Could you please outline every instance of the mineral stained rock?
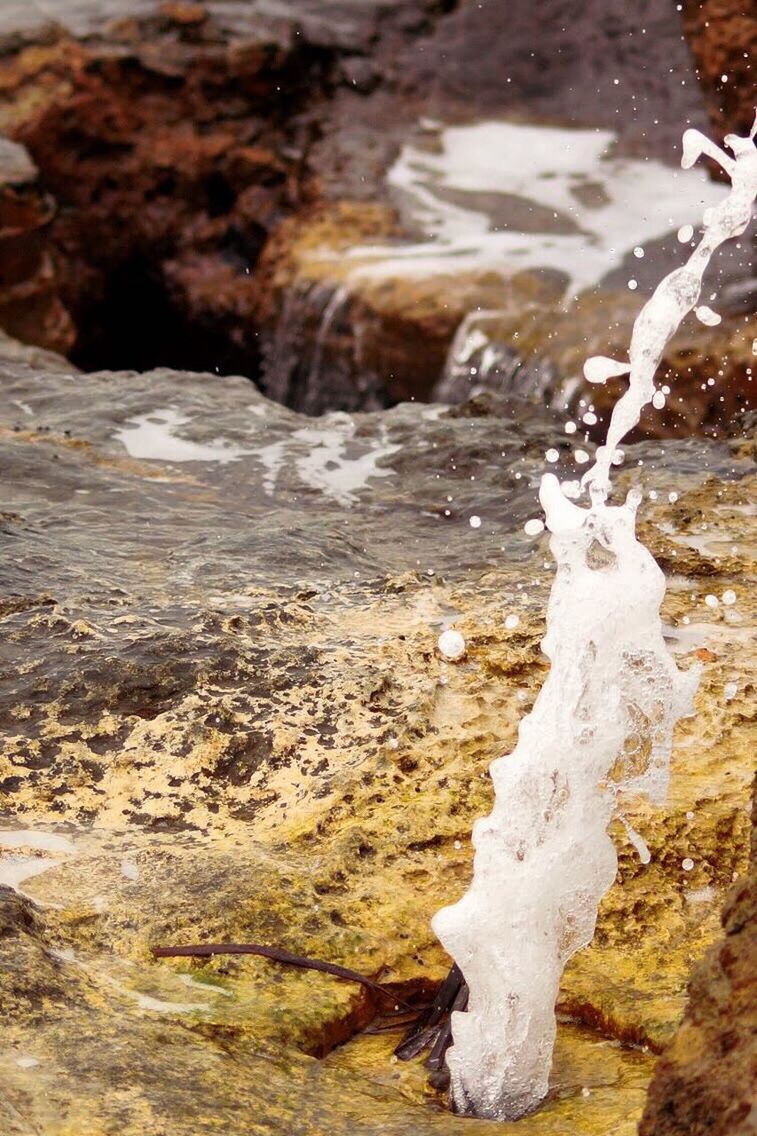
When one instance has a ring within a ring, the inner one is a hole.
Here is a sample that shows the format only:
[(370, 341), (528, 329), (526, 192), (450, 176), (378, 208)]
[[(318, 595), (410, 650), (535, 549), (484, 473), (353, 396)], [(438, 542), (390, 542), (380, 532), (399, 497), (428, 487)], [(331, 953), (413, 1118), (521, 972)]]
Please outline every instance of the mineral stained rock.
[(757, 957), (757, 831), (753, 825), (757, 814), (757, 796), (753, 804), (752, 854), (748, 874), (736, 883), (727, 898), (722, 917), (724, 935), (708, 951), (703, 961), (695, 967), (690, 984), (689, 1001), (684, 1021), (670, 1044), (666, 1047), (656, 1067), (640, 1128), (640, 1136), (703, 1136), (707, 1134), (745, 1135), (754, 1130), (754, 1090), (757, 1079), (757, 983), (754, 964)]
[[(264, 399), (247, 380), (172, 372), (79, 374), (3, 348), (0, 435), (7, 490), (1, 520), (0, 635), (0, 886), (0, 907), (1, 1119), (3, 1132), (49, 1136), (200, 1136), (213, 1132), (449, 1135), (497, 1131), (489, 1123), (454, 1118), (426, 1084), (423, 1066), (396, 1066), (389, 1057), (398, 1035), (361, 1034), (376, 1012), (393, 1012), (359, 987), (255, 959), (153, 961), (150, 946), (193, 941), (259, 941), (340, 963), (381, 980), (405, 1002), (426, 997), (450, 965), (428, 927), (431, 913), (463, 892), (470, 874), (470, 822), (490, 806), (487, 764), (508, 749), (545, 673), (539, 647), (549, 576), (546, 542), (524, 535), (546, 447), (560, 448), (560, 470), (575, 469), (561, 424), (532, 409), (515, 422), (487, 397), (453, 409), (405, 404), (381, 413), (307, 419)], [(746, 866), (754, 704), (753, 463), (747, 442), (688, 439), (630, 447), (619, 491), (640, 476), (647, 492), (640, 530), (670, 578), (664, 613), (670, 641), (684, 665), (703, 665), (696, 715), (677, 731), (671, 798), (662, 811), (638, 802), (627, 816), (650, 845), (652, 861), (643, 867), (619, 824), (620, 875), (602, 907), (596, 941), (573, 960), (560, 993), (561, 1024), (551, 1094), (542, 1111), (521, 1123), (525, 1136), (633, 1136), (654, 1059), (681, 1023), (690, 966), (718, 936), (721, 899)], [(468, 650), (460, 663), (440, 659), (435, 642), (447, 626), (463, 632)]]
[(737, 0), (683, 0), (683, 25), (692, 53), (698, 78), (706, 96), (708, 112), (715, 127), (723, 133), (733, 131), (747, 133), (752, 126), (756, 88), (751, 57), (757, 37), (757, 15), (752, 7)]
[(49, 229), (55, 210), (53, 198), (40, 187), (38, 171), (22, 146), (0, 136), (0, 327), (25, 342), (54, 351), (67, 351), (74, 343), (74, 326), (60, 300), (57, 263), (50, 250)]

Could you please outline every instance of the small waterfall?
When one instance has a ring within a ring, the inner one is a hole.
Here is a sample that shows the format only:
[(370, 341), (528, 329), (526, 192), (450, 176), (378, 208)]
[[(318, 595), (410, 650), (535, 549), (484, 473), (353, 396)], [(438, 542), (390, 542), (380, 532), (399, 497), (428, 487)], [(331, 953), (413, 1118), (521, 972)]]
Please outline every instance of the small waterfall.
[(286, 292), (274, 334), (263, 345), (262, 385), (268, 397), (304, 414), (315, 416), (332, 410), (355, 411), (380, 409), (387, 404), (382, 382), (365, 359), (366, 317), (348, 286), (316, 281), (297, 281)]
[(432, 401), (455, 405), (486, 391), (490, 391), (511, 398), (537, 402), (550, 402), (557, 385), (557, 371), (549, 361), (525, 359), (512, 344), (512, 336), (504, 330), (511, 319), (511, 313), (494, 309), (470, 311), (466, 315), (458, 327), (448, 353), (443, 372), (432, 393)]
[(315, 392), (318, 388), (325, 346), (335, 321), (346, 305), (349, 299), (349, 291), (344, 284), (335, 289), (329, 299), (323, 312), (316, 336), (314, 349), (307, 382), (308, 389)]
[(331, 290), (314, 281), (297, 280), (287, 290), (272, 340), (263, 343), (262, 385), (269, 398), (295, 409), (301, 408), (296, 404), (302, 387), (303, 359), (308, 342), (312, 342), (313, 325), (316, 320), (320, 323), (332, 294)]

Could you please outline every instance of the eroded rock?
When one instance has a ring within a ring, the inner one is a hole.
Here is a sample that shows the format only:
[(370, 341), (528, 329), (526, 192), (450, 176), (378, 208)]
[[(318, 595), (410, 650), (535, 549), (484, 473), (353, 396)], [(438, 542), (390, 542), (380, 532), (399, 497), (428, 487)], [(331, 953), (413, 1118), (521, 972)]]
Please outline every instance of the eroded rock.
[(689, 990), (689, 1002), (683, 1023), (657, 1064), (639, 1131), (642, 1136), (693, 1136), (705, 1133), (747, 1134), (753, 1127), (753, 1096), (756, 1075), (755, 1006), (757, 991), (754, 962), (757, 952), (757, 869), (753, 828), (752, 856), (748, 875), (739, 880), (728, 895), (722, 918), (724, 937), (718, 940), (694, 969)]
[(74, 326), (59, 297), (60, 285), (57, 262), (51, 250), (50, 226), (56, 208), (51, 197), (40, 185), (38, 170), (23, 147), (0, 136), (0, 328), (26, 343), (56, 352), (65, 352), (73, 345)]
[[(377, 414), (306, 419), (262, 398), (247, 380), (173, 373), (78, 375), (13, 361), (3, 363), (0, 445), (11, 488), (3, 512), (0, 787), (4, 827), (27, 833), (1, 849), (0, 866), (16, 855), (48, 857), (49, 868), (17, 884), (38, 908), (16, 899), (6, 958), (16, 960), (0, 1083), (5, 1128), (61, 1136), (73, 1131), (195, 1135), (231, 1125), (253, 1132), (420, 1133), (490, 1131), (490, 1124), (453, 1118), (424, 1087), (424, 1073), (392, 1065), (389, 1046), (355, 1034), (378, 1009), (364, 991), (323, 975), (279, 969), (262, 959), (217, 958), (211, 963), (153, 961), (150, 946), (191, 941), (263, 941), (354, 967), (413, 999), (433, 988), (449, 964), (429, 928), (430, 914), (461, 892), (470, 874), (470, 823), (491, 806), (486, 766), (509, 747), (545, 673), (539, 646), (549, 581), (547, 543), (525, 537), (545, 448), (560, 444), (564, 473), (572, 466), (561, 428), (535, 409), (517, 424), (482, 401), (454, 409), (405, 405)], [(690, 964), (717, 937), (720, 900), (747, 858), (754, 601), (746, 585), (754, 476), (744, 445), (689, 439), (630, 448), (625, 481), (641, 475), (648, 494), (643, 535), (670, 575), (665, 615), (674, 649), (704, 669), (696, 716), (678, 730), (670, 801), (662, 811), (637, 804), (628, 814), (653, 851), (643, 868), (619, 825), (620, 878), (603, 905), (596, 941), (566, 973), (560, 1005), (565, 1015), (550, 1101), (523, 1129), (532, 1134), (634, 1133), (652, 1061), (627, 1043), (658, 1051), (680, 1024)], [(465, 660), (446, 663), (436, 652), (437, 635), (448, 625), (464, 633)], [(39, 833), (65, 835), (73, 850), (40, 850)], [(706, 604), (732, 588), (736, 603)]]
[[(428, 399), (462, 319), (480, 306), (508, 311), (514, 298), (523, 308), (527, 326), (532, 302), (551, 315), (561, 283), (544, 271), (521, 287), (516, 264), (451, 266), (424, 281), (401, 274), (374, 283), (345, 283), (345, 238), (418, 237), (418, 227), (384, 181), (399, 152), (421, 132), (429, 149), (440, 127), (499, 121), (563, 124), (568, 109), (573, 126), (618, 131), (614, 152), (629, 160), (674, 156), (682, 124), (703, 126), (706, 116), (677, 13), (659, 0), (632, 9), (619, 3), (548, 4), (537, 24), (530, 4), (466, 0), (456, 5), (398, 0), (349, 6), (334, 0), (299, 0), (282, 8), (262, 3), (177, 3), (56, 0), (43, 6), (6, 4), (0, 17), (0, 128), (26, 145), (57, 205), (44, 241), (55, 256), (56, 278), (35, 278), (46, 312), (26, 295), (24, 311), (2, 317), (12, 335), (67, 351), (82, 368), (168, 365), (249, 375), (299, 411), (372, 410), (405, 398)], [(509, 227), (531, 241), (536, 233), (576, 233), (576, 219), (514, 192), (455, 185), (442, 188), (446, 207), (481, 209), (495, 228)], [(328, 274), (301, 264), (301, 237), (315, 216), (315, 228), (324, 237), (324, 217), (344, 226), (325, 245), (337, 263)], [(587, 209), (601, 204), (603, 187), (592, 181), (576, 188)], [(42, 341), (37, 325), (50, 325)]]

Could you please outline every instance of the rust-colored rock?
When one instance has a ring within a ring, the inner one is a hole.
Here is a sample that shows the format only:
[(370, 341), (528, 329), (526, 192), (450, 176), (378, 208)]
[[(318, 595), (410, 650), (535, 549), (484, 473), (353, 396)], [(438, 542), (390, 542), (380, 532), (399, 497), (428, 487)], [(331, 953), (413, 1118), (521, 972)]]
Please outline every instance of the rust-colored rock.
[(754, 120), (756, 87), (753, 60), (754, 47), (757, 42), (757, 9), (743, 0), (683, 0), (683, 24), (695, 62), (699, 79), (706, 96), (708, 112), (719, 133), (734, 132), (748, 134)]
[(40, 188), (37, 171), (23, 147), (0, 137), (0, 328), (27, 343), (54, 351), (65, 352), (71, 347), (74, 335), (73, 325), (58, 296), (59, 284), (55, 258), (51, 255), (49, 229), (55, 210), (51, 197)]
[[(656, 1066), (639, 1132), (641, 1136), (746, 1136), (754, 1131), (754, 1103), (757, 1092), (757, 829), (753, 828), (752, 858), (748, 875), (736, 884), (726, 902), (722, 918), (725, 937), (712, 946), (692, 975), (688, 1010), (682, 1026)], [(757, 818), (757, 796), (752, 816)]]
[[(304, 410), (369, 408), (404, 397), (428, 397), (467, 299), (488, 301), (494, 291), (486, 280), (458, 297), (449, 277), (419, 291), (396, 282), (387, 294), (356, 297), (348, 316), (325, 284), (312, 296), (295, 349), (307, 374), (294, 374), (274, 342), (301, 294), (278, 288), (274, 305), (267, 291), (268, 267), (284, 246), (280, 237), (288, 218), (300, 221), (327, 200), (387, 209), (384, 173), (420, 117), (431, 114), (449, 122), (504, 114), (564, 121), (567, 105), (573, 124), (617, 128), (626, 152), (667, 155), (683, 121), (702, 126), (705, 118), (676, 15), (663, 0), (649, 0), (633, 12), (619, 0), (564, 5), (548, 0), (537, 24), (529, 1), (440, 4), (435, 0), (372, 0), (362, 5), (298, 0), (271, 11), (268, 6), (189, 0), (148, 0), (137, 6), (102, 0), (83, 6), (59, 2), (53, 26), (43, 7), (0, 12), (0, 128), (26, 143), (59, 207), (50, 227), (51, 244), (62, 258), (61, 296), (77, 327), (73, 359), (85, 368), (163, 364), (245, 373)], [(28, 339), (41, 314), (32, 304), (25, 322), (14, 309), (13, 331)], [(337, 343), (319, 343), (322, 316), (328, 316)], [(641, 42), (640, 23), (652, 33)], [(271, 375), (271, 358), (283, 369)]]
[[(263, 37), (256, 57), (232, 52), (206, 29), (206, 39), (199, 41), (197, 5), (173, 5), (163, 10), (166, 26), (140, 25), (118, 33), (119, 42), (76, 44), (64, 35), (41, 58), (34, 48), (4, 58), (0, 83), (5, 123), (32, 153), (60, 207), (51, 225), (52, 240), (64, 259), (63, 294), (79, 330), (73, 356), (86, 367), (118, 357), (136, 367), (179, 354), (188, 366), (216, 366), (256, 373), (256, 354), (249, 302), (249, 279), (272, 222), (301, 202), (306, 190), (297, 172), (300, 159), (296, 140), (282, 131), (272, 107), (278, 89), (285, 89), (292, 112), (318, 83), (307, 48)], [(206, 301), (186, 310), (198, 288), (182, 278), (210, 268), (208, 282), (221, 312), (236, 311), (235, 323), (217, 322)]]

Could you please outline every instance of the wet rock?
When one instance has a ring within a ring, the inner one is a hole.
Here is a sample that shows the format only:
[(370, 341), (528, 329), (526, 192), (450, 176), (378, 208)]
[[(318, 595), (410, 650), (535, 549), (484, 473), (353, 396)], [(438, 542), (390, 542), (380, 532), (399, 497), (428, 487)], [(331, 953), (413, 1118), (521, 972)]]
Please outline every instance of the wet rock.
[[(9, 483), (2, 518), (0, 677), (2, 827), (66, 836), (70, 851), (47, 853), (48, 868), (18, 885), (41, 909), (20, 901), (11, 926), (32, 919), (13, 977), (15, 1000), (3, 1036), (0, 1113), (6, 1129), (60, 1136), (66, 1131), (199, 1134), (242, 1125), (252, 1133), (483, 1133), (483, 1123), (451, 1117), (418, 1070), (396, 1071), (386, 1047), (359, 1031), (387, 1006), (331, 976), (278, 969), (263, 959), (218, 958), (208, 963), (154, 961), (150, 946), (191, 941), (262, 941), (359, 969), (411, 1001), (427, 995), (449, 966), (429, 927), (430, 914), (463, 890), (470, 873), (472, 820), (490, 808), (487, 764), (508, 749), (546, 671), (539, 648), (549, 581), (547, 544), (524, 535), (545, 450), (565, 436), (542, 410), (525, 408), (516, 422), (485, 401), (450, 409), (405, 404), (381, 413), (304, 418), (263, 398), (247, 380), (168, 372), (73, 375), (15, 359), (2, 362), (0, 448)], [(618, 490), (644, 475), (643, 534), (670, 576), (664, 615), (673, 647), (703, 671), (696, 717), (680, 725), (670, 800), (663, 810), (632, 802), (627, 815), (653, 851), (644, 868), (619, 824), (620, 875), (601, 911), (597, 939), (567, 971), (560, 999), (563, 1015), (551, 1100), (523, 1128), (531, 1135), (634, 1133), (652, 1060), (628, 1043), (659, 1050), (680, 1025), (690, 964), (717, 938), (720, 900), (747, 859), (746, 803), (751, 793), (754, 600), (747, 586), (753, 464), (737, 444), (692, 438), (632, 448)], [(465, 635), (466, 659), (445, 663), (435, 645), (446, 626)], [(0, 870), (16, 853), (0, 830)], [(737, 602), (705, 603), (731, 589)], [(37, 998), (41, 972), (51, 992)], [(559, 470), (573, 469), (565, 447)]]
[(694, 970), (689, 989), (689, 1002), (683, 1023), (657, 1064), (640, 1128), (640, 1136), (698, 1136), (703, 1133), (746, 1134), (752, 1127), (757, 1049), (754, 1026), (756, 988), (754, 962), (757, 952), (757, 874), (755, 832), (753, 827), (752, 859), (748, 875), (737, 882), (727, 898), (722, 918), (724, 937), (717, 940)]
[(683, 0), (683, 25), (697, 69), (697, 76), (706, 96), (708, 113), (718, 132), (723, 134), (733, 132), (748, 134), (753, 124), (755, 83), (749, 57), (751, 45), (757, 36), (757, 19), (753, 11), (738, 0)]
[[(269, 396), (307, 414), (323, 413), (336, 393), (339, 405), (352, 410), (370, 410), (412, 398), (428, 402), (442, 375), (455, 332), (469, 311), (506, 308), (518, 320), (558, 302), (565, 282), (558, 274), (519, 272), (509, 278), (485, 268), (454, 272), (452, 263), (431, 274), (416, 276), (402, 271), (371, 273), (370, 247), (390, 248), (398, 233), (397, 217), (388, 208), (341, 203), (287, 227), (261, 261), (261, 270), (268, 278), (267, 303), (261, 312), (263, 362), (261, 382)], [(470, 387), (455, 401), (465, 401)]]
[[(407, 397), (425, 398), (442, 374), (446, 353), (462, 318), (497, 292), (485, 266), (450, 267), (423, 283), (396, 276), (380, 288), (350, 288), (349, 303), (339, 293), (341, 267), (312, 289), (312, 274), (290, 274), (286, 236), (331, 208), (351, 211), (354, 229), (369, 230), (368, 219), (355, 221), (359, 206), (390, 214), (395, 237), (409, 222), (392, 215), (385, 175), (401, 148), (431, 116), (446, 124), (506, 117), (540, 123), (565, 121), (567, 107), (573, 124), (618, 130), (618, 153), (669, 157), (682, 123), (704, 124), (703, 109), (676, 13), (659, 0), (632, 10), (620, 3), (549, 5), (536, 26), (530, 4), (464, 3), (453, 5), (405, 0), (345, 6), (337, 0), (302, 1), (277, 8), (261, 3), (165, 3), (143, 0), (125, 10), (115, 0), (59, 1), (53, 6), (5, 5), (0, 20), (0, 126), (27, 146), (58, 206), (49, 226), (49, 240), (62, 269), (57, 290), (76, 327), (72, 358), (83, 368), (168, 365), (250, 375), (299, 411), (370, 410)], [(537, 222), (534, 202), (447, 185), (443, 191), (447, 206), (476, 206), (530, 235)], [(24, 313), (6, 324), (11, 333), (32, 342), (41, 315), (27, 299)], [(67, 350), (73, 331), (60, 310), (45, 344)], [(539, 208), (540, 227), (576, 228), (569, 215)], [(544, 309), (552, 309), (553, 281), (542, 288)], [(279, 279), (273, 300), (267, 289), (272, 271)], [(507, 286), (497, 296), (498, 307), (507, 306)], [(346, 247), (342, 238), (328, 246), (339, 254)]]
[[(600, 386), (588, 383), (583, 374), (583, 363), (590, 354), (626, 359), (632, 327), (642, 302), (637, 295), (608, 288), (585, 293), (556, 313), (546, 313), (537, 305), (470, 313), (460, 325), (447, 358), (444, 374), (433, 389), (434, 399), (452, 404), (484, 389), (512, 398), (546, 403), (575, 422), (579, 437), (603, 438), (611, 409), (625, 388), (625, 380), (616, 379)], [(647, 406), (633, 438), (649, 437), (666, 438), (701, 433), (717, 436), (740, 432), (744, 414), (754, 405), (754, 385), (752, 344), (757, 326), (753, 315), (728, 311), (716, 328), (703, 326), (692, 314), (666, 347), (657, 380), (666, 397), (662, 408)]]
[(51, 254), (50, 225), (55, 209), (52, 199), (40, 186), (38, 173), (25, 148), (0, 136), (0, 328), (32, 345), (58, 352), (65, 352), (72, 346), (74, 333), (73, 324), (59, 297), (59, 284), (56, 260)]

